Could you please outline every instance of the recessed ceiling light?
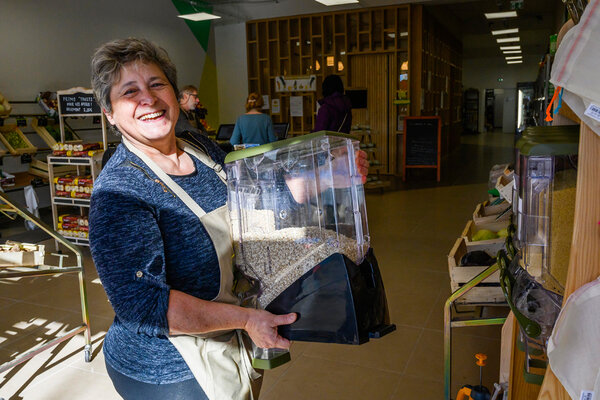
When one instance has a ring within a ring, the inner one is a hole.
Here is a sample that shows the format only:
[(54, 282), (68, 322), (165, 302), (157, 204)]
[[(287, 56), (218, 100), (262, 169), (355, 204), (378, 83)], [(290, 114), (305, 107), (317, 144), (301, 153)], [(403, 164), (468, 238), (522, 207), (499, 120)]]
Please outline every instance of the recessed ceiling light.
[(500, 38), (496, 39), (497, 41), (497, 43), (503, 43), (514, 42), (518, 42), (520, 41), (520, 37), (510, 37), (506, 38)]
[(327, 6), (332, 6), (346, 4), (357, 3), (360, 1), (356, 0), (314, 0), (316, 1)]
[(177, 17), (194, 21), (202, 21), (207, 20), (218, 19), (222, 17), (216, 15), (204, 12), (201, 12), (197, 13), (180, 15)]
[(506, 50), (502, 52), (505, 54), (519, 54), (523, 51), (519, 50)]
[(517, 60), (522, 59), (522, 56), (509, 56), (504, 58), (506, 58), (506, 60)]
[(504, 18), (517, 17), (517, 12), (515, 11), (510, 11), (506, 12), (486, 13), (484, 14), (487, 19), (493, 19)]
[(521, 60), (513, 60), (511, 61), (506, 61), (508, 65), (509, 64), (518, 64), (524, 62)]
[(498, 35), (509, 34), (518, 33), (520, 29), (516, 28), (510, 28), (512, 29), (496, 30), (491, 31), (492, 35)]
[(521, 49), (520, 45), (515, 45), (517, 46), (502, 46), (501, 45), (500, 50), (519, 50)]

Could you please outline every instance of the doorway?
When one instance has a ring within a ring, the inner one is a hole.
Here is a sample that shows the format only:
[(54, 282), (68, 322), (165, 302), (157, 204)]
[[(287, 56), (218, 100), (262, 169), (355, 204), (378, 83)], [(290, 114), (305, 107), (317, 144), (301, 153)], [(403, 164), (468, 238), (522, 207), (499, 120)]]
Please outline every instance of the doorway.
[(394, 121), (390, 121), (392, 116), (391, 89), (394, 83), (393, 76), (391, 54), (378, 54), (356, 55), (349, 58), (350, 67), (347, 83), (349, 89), (367, 89), (367, 108), (353, 109), (352, 116), (352, 124), (369, 125), (372, 133), (372, 140), (376, 147), (374, 151), (376, 158), (382, 165), (381, 174), (395, 173), (396, 147), (396, 135), (389, 135), (390, 129)]

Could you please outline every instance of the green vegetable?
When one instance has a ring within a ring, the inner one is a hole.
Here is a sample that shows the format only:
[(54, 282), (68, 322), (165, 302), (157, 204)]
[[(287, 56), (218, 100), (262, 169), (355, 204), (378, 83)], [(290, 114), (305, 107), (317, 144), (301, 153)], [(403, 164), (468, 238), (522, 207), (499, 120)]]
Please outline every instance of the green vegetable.
[(477, 231), (472, 237), (472, 241), (476, 241), (487, 240), (498, 238), (498, 234), (489, 230), (484, 229)]
[(16, 131), (10, 131), (8, 132), (4, 132), (3, 134), (6, 139), (12, 148), (17, 149), (26, 148), (30, 147)]
[(498, 237), (507, 237), (508, 235), (508, 230), (509, 229), (505, 228), (497, 232)]
[[(47, 130), (56, 141), (59, 142), (61, 141), (60, 134), (60, 129), (58, 125), (50, 125), (46, 126)], [(65, 126), (65, 139), (66, 141), (70, 141), (75, 139), (72, 131)]]

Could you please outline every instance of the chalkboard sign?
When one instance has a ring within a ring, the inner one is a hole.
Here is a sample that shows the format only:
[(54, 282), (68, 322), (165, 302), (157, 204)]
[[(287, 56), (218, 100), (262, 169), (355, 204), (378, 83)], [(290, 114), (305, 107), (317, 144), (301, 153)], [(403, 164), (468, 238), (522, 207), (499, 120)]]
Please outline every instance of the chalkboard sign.
[(406, 180), (406, 168), (437, 168), (437, 180), (440, 181), (440, 155), (441, 133), (441, 119), (436, 115), (431, 117), (406, 117), (404, 121), (404, 171), (403, 176)]
[[(94, 97), (92, 91), (84, 89), (80, 91), (75, 91), (71, 90), (67, 91), (59, 91), (58, 94), (59, 112), (61, 116), (95, 114), (100, 114), (101, 110)], [(76, 89), (82, 89), (81, 87)]]

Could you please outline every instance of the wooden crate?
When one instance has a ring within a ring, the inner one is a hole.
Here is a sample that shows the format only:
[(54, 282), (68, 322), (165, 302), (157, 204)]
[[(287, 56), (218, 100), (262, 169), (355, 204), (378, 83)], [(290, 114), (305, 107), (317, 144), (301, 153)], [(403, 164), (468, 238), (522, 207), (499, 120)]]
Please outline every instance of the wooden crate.
[[(31, 125), (36, 132), (48, 146), (52, 149), (58, 142), (45, 126), (39, 126), (37, 118), (33, 118)], [(78, 143), (82, 142), (82, 139), (78, 137), (76, 133), (72, 130), (65, 124), (65, 136), (67, 133), (67, 131), (73, 136), (74, 140), (66, 140), (67, 143)], [(59, 130), (59, 124), (53, 123), (50, 125)]]
[(45, 255), (44, 245), (31, 244), (27, 243), (22, 243), (7, 241), (6, 244), (1, 244), (2, 250), (8, 250), (14, 245), (19, 245), (24, 250), (15, 252), (9, 251), (0, 251), (0, 267), (10, 267), (31, 266), (35, 266), (44, 264), (44, 253)]
[(512, 214), (512, 210), (507, 212), (497, 219), (498, 215), (499, 215), (508, 208), (512, 207), (508, 202), (504, 202), (500, 204), (491, 206), (487, 202), (479, 203), (473, 213), (473, 220), (475, 225), (479, 225), (492, 223), (500, 221), (510, 220)]
[(466, 225), (461, 235), (461, 237), (465, 239), (465, 244), (468, 251), (482, 250), (487, 251), (493, 251), (494, 256), (500, 249), (504, 249), (506, 238), (503, 237), (494, 239), (477, 241), (472, 240), (473, 235), (479, 230), (486, 229), (496, 232), (502, 229), (507, 228), (510, 222), (508, 220), (491, 223), (488, 224), (476, 225), (473, 220), (469, 220)]
[[(448, 263), (451, 286), (453, 292), (459, 289), (460, 287), (485, 270), (489, 266), (460, 266), (460, 259), (469, 251), (466, 245), (465, 238), (460, 237), (455, 243), (448, 256)], [(483, 281), (486, 286), (477, 286), (473, 288), (454, 302), (460, 304), (495, 303), (503, 303), (505, 299), (499, 284), (499, 271), (497, 271)], [(488, 250), (483, 248), (478, 249), (485, 251), (492, 256), (495, 256), (493, 249)]]
[[(48, 169), (48, 164), (42, 160), (32, 159), (29, 168), (28, 172), (33, 175), (48, 179), (49, 178)], [(54, 176), (60, 176), (68, 174), (77, 174), (77, 166), (72, 166), (67, 165), (63, 166), (54, 166)]]
[[(18, 155), (28, 153), (36, 153), (37, 149), (17, 127), (17, 125), (7, 125), (3, 126), (0, 126), (0, 140), (11, 154)], [(13, 131), (19, 135), (26, 145), (26, 147), (18, 148), (13, 148), (6, 138), (5, 135)]]

